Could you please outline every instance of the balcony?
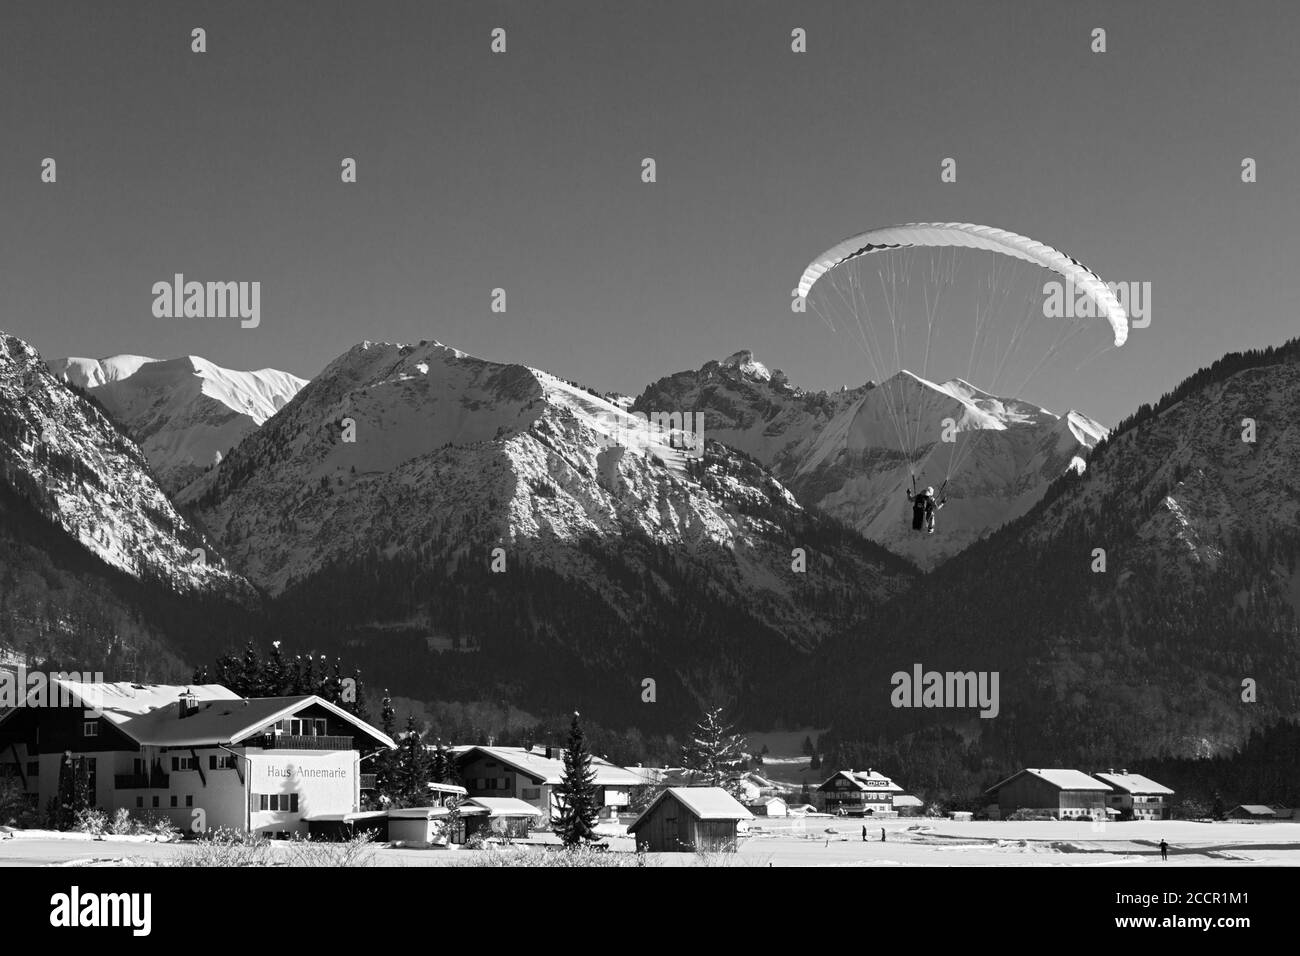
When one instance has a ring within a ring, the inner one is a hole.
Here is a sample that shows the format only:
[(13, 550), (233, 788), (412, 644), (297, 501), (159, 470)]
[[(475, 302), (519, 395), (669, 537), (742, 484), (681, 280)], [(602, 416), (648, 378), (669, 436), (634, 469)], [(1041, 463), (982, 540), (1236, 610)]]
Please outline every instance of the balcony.
[(329, 751), (354, 749), (352, 736), (335, 736), (315, 735), (311, 736), (278, 734), (265, 734), (246, 738), (241, 744), (246, 747), (258, 747), (263, 749), (296, 750), (324, 750)]
[(149, 774), (118, 774), (114, 776), (114, 783), (115, 789), (122, 790), (145, 789), (168, 789), (170, 784), (169, 775), (159, 772)]

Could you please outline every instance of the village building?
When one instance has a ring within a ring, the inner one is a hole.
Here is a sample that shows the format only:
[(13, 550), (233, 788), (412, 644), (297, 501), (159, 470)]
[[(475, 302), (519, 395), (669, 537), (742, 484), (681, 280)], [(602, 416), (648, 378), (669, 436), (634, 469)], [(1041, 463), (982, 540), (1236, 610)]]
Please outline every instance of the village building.
[(921, 816), (924, 811), (924, 803), (920, 798), (910, 794), (902, 793), (893, 795), (892, 804), (893, 810), (900, 816)]
[(1111, 787), (1112, 791), (1107, 797), (1108, 807), (1118, 812), (1121, 819), (1129, 819), (1137, 821), (1169, 819), (1169, 798), (1174, 795), (1174, 791), (1142, 775), (1131, 773), (1125, 768), (1117, 772), (1112, 769), (1104, 773), (1098, 772), (1094, 776)]
[(816, 796), (825, 812), (840, 815), (865, 816), (893, 815), (893, 796), (903, 792), (903, 788), (884, 775), (869, 768), (865, 771), (842, 770), (830, 777), (817, 788)]
[(464, 806), (480, 808), (486, 812), (486, 818), (474, 817), (472, 824), (467, 829), (467, 835), (472, 836), (481, 830), (487, 836), (500, 836), (512, 839), (527, 839), (532, 828), (542, 816), (542, 811), (532, 804), (512, 797), (471, 797)]
[(1029, 769), (1022, 770), (989, 788), (985, 793), (996, 800), (999, 814), (1003, 819), (1020, 810), (1035, 812), (1058, 819), (1107, 819), (1106, 799), (1111, 790), (1109, 785), (1080, 771), (1071, 769)]
[(1226, 819), (1237, 821), (1274, 821), (1277, 817), (1277, 813), (1272, 807), (1264, 805), (1239, 805), (1226, 812)]
[[(459, 775), (471, 797), (511, 797), (532, 805), (541, 811), (544, 820), (558, 819), (560, 808), (556, 793), (564, 773), (562, 749), (550, 747), (503, 747), (478, 745), (453, 748)], [(590, 761), (602, 815), (609, 817), (628, 810), (633, 789), (646, 785), (644, 773), (637, 773), (617, 766), (594, 755)]]
[(628, 828), (628, 833), (635, 837), (637, 850), (648, 852), (703, 852), (734, 851), (738, 845), (740, 823), (754, 819), (753, 815), (721, 787), (675, 787), (663, 790)]
[(784, 818), (789, 815), (788, 806), (783, 798), (777, 796), (761, 797), (756, 800), (747, 800), (742, 804), (756, 817)]
[(17, 776), (33, 808), (43, 808), (57, 796), (61, 769), (66, 760), (87, 770), (92, 804), (111, 812), (120, 810), (166, 816), (185, 833), (224, 827), (279, 837), (309, 833), (309, 820), (359, 812), (362, 760), (396, 746), (384, 733), (315, 695), (244, 699), (219, 684), (183, 686), (134, 683), (87, 683), (54, 678), (50, 706), (18, 706), (0, 717), (0, 772)]

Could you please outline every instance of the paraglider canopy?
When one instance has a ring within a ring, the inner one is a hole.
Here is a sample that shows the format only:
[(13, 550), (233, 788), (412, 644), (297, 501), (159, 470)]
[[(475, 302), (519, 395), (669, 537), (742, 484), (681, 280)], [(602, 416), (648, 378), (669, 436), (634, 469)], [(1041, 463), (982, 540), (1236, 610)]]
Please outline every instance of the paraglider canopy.
[(1003, 254), (1046, 268), (1062, 276), (1091, 299), (1113, 328), (1115, 346), (1122, 346), (1128, 337), (1128, 314), (1111, 289), (1090, 269), (1056, 249), (1024, 236), (990, 226), (965, 223), (911, 223), (871, 230), (841, 241), (813, 260), (804, 271), (797, 290), (800, 297), (805, 299), (819, 278), (840, 264), (867, 254), (893, 249), (916, 247), (968, 247)]

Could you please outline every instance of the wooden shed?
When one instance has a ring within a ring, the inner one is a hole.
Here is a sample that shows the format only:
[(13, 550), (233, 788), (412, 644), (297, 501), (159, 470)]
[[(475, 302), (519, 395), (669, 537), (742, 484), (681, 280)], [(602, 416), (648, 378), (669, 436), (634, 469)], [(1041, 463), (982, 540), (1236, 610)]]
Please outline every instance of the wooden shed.
[(997, 800), (1001, 815), (1004, 819), (1019, 810), (1034, 812), (1057, 819), (1106, 819), (1106, 795), (1112, 791), (1109, 785), (1077, 770), (1060, 768), (1050, 769), (1029, 768), (1020, 771), (990, 788), (985, 792)]
[(637, 850), (651, 852), (704, 852), (733, 851), (737, 848), (739, 823), (753, 819), (753, 815), (723, 789), (710, 787), (680, 787), (665, 789), (628, 828), (629, 834), (635, 835)]

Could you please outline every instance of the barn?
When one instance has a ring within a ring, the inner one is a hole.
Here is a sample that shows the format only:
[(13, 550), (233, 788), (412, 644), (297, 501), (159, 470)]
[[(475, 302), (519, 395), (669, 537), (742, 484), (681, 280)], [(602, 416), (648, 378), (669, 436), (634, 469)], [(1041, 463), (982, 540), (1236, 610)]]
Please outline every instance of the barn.
[(1020, 809), (1059, 819), (1106, 819), (1106, 797), (1111, 791), (1110, 785), (1074, 769), (1030, 769), (1022, 770), (990, 788), (986, 793), (996, 799), (1001, 816), (1005, 818)]
[(753, 820), (753, 815), (721, 787), (678, 787), (665, 789), (628, 828), (629, 834), (634, 835), (638, 851), (657, 852), (702, 852), (735, 851), (738, 841), (738, 828), (741, 821)]

